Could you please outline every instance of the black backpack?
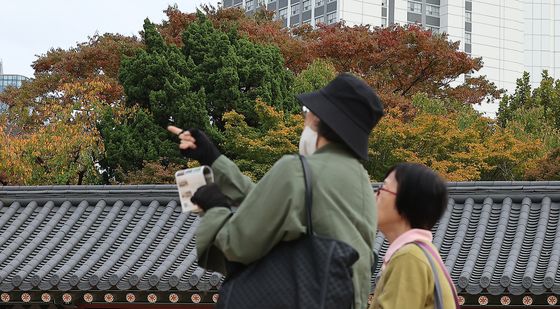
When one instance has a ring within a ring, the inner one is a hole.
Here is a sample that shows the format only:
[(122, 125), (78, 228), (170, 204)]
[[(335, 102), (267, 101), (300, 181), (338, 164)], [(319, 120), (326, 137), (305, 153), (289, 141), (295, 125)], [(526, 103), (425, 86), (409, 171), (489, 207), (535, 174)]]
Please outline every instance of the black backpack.
[(358, 252), (346, 243), (326, 237), (318, 236), (313, 233), (311, 212), (312, 200), (311, 172), (305, 158), (300, 156), (303, 169), (306, 189), (305, 198), (307, 229), (306, 234), (297, 240), (279, 243), (265, 256), (259, 260), (228, 276), (220, 289), (217, 308), (239, 309), (258, 308), (274, 309), (284, 308), (319, 309), (334, 308), (339, 309), (352, 308), (354, 300), (354, 291), (352, 279), (352, 266), (359, 258)]

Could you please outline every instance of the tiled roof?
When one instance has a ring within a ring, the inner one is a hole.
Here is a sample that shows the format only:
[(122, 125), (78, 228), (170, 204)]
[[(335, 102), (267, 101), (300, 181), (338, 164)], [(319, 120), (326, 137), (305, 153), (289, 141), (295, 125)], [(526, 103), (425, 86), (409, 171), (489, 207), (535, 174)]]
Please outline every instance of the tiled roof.
[(183, 214), (176, 200), (177, 192), (174, 186), (127, 186), (55, 187), (0, 187), (0, 291), (5, 292), (15, 290), (25, 291), (32, 290), (50, 291), (89, 290), (192, 291), (207, 291), (215, 288), (222, 280), (222, 274), (209, 272), (197, 266), (194, 234), (198, 221), (197, 216)]
[[(194, 233), (198, 221), (196, 216), (180, 213), (175, 186), (159, 185), (137, 186), (74, 186), (0, 187), (0, 291), (65, 291), (74, 290), (93, 291), (214, 291), (223, 279), (220, 274), (206, 271), (195, 264)], [(461, 295), (469, 302), (475, 302), (479, 294), (489, 298), (492, 305), (493, 296), (509, 295), (513, 298), (527, 294), (547, 296), (560, 293), (560, 227), (560, 182), (473, 182), (469, 183), (450, 183), (450, 201), (448, 209), (440, 223), (434, 229), (434, 243), (439, 249)], [(374, 246), (382, 258), (388, 244), (379, 233)]]

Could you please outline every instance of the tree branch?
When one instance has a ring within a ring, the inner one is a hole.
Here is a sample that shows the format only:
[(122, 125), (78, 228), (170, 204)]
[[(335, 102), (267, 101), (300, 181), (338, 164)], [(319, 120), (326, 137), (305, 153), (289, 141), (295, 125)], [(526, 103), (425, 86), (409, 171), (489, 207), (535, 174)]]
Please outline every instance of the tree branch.
[(432, 66), (435, 61), (435, 59), (432, 59), (428, 64), (427, 66), (422, 69), (420, 73), (415, 79), (401, 94), (402, 96), (406, 96), (406, 95), (412, 88), (414, 86), (418, 83), (424, 79), (425, 72)]

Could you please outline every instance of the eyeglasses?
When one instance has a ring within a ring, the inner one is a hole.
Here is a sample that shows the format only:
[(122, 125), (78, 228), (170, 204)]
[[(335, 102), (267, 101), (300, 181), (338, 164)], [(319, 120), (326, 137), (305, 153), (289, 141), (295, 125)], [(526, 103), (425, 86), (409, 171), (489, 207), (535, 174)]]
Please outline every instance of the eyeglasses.
[(377, 196), (379, 195), (381, 191), (384, 191), (391, 194), (396, 196), (397, 194), (396, 192), (389, 190), (385, 188), (383, 188), (383, 184), (381, 184), (375, 191), (375, 192)]

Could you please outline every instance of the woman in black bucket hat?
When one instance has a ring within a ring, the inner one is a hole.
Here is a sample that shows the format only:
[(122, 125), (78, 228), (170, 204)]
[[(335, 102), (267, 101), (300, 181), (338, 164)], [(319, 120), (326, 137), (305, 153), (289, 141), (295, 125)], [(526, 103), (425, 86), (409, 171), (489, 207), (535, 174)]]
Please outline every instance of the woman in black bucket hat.
[(380, 100), (371, 87), (364, 82), (353, 75), (348, 73), (341, 74), (324, 88), (317, 91), (298, 95), (298, 99), (306, 107), (335, 133), (339, 136), (341, 141), (347, 145), (356, 155), (359, 159), (367, 159), (368, 147), (368, 140), (370, 132), (383, 115), (383, 107)]
[[(305, 114), (305, 127), (300, 144), (300, 152), (305, 152), (312, 173), (313, 207), (313, 226), (316, 234), (342, 241), (356, 250), (360, 257), (352, 267), (354, 291), (354, 308), (366, 308), (368, 295), (370, 291), (371, 267), (373, 260), (373, 246), (376, 228), (376, 211), (375, 200), (367, 172), (359, 160), (367, 159), (369, 134), (383, 115), (383, 107), (381, 101), (372, 89), (362, 80), (347, 72), (339, 75), (325, 87), (317, 91), (299, 95), (300, 103), (310, 111)], [(266, 256), (279, 242), (297, 239), (306, 231), (305, 209), (304, 205), (305, 189), (301, 163), (297, 156), (287, 155), (280, 159), (259, 182), (255, 183), (241, 173), (235, 164), (222, 154), (202, 131), (195, 129), (184, 130), (170, 126), (169, 131), (179, 135), (181, 141), (179, 146), (186, 157), (196, 159), (202, 164), (211, 166), (215, 176), (215, 183), (200, 188), (191, 199), (204, 210), (197, 232), (197, 249), (201, 266), (224, 273), (225, 260), (248, 265)], [(234, 214), (229, 207), (233, 205), (239, 206)]]

